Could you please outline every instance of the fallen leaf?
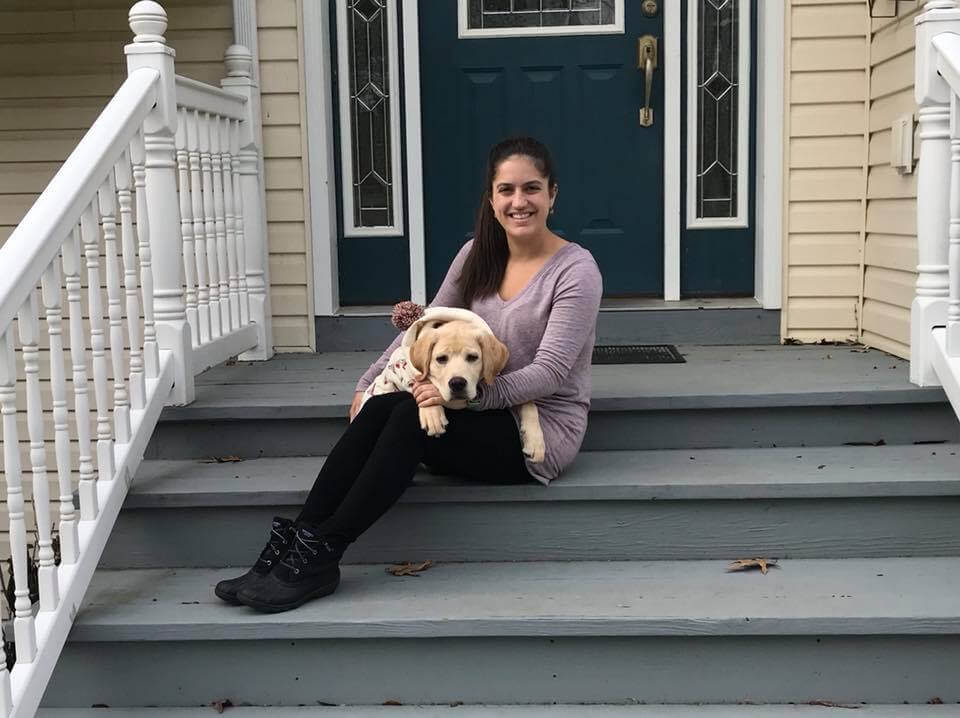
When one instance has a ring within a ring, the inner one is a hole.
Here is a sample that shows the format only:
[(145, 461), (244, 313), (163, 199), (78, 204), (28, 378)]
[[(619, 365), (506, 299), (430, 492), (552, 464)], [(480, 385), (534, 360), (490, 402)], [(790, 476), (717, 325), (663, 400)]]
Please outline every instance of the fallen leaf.
[(222, 714), (227, 708), (233, 707), (232, 701), (229, 699), (219, 699), (221, 700), (216, 700), (210, 703), (210, 707), (212, 707), (218, 714)]
[(408, 562), (391, 566), (386, 569), (387, 572), (395, 576), (416, 576), (421, 572), (431, 568), (433, 564), (432, 560), (427, 560), (419, 564)]
[(812, 700), (807, 703), (807, 705), (816, 706), (849, 709), (858, 709), (862, 706), (856, 705), (847, 705), (825, 700)]
[(395, 700), (385, 700), (382, 705), (387, 706), (401, 706), (404, 704), (399, 701)]
[(926, 702), (930, 704), (940, 705), (944, 703), (942, 699), (938, 697), (935, 696)]
[(777, 559), (756, 558), (750, 559), (739, 559), (734, 561), (728, 566), (727, 571), (732, 572), (750, 570), (755, 568), (759, 568), (762, 574), (766, 575), (768, 568), (777, 566)]

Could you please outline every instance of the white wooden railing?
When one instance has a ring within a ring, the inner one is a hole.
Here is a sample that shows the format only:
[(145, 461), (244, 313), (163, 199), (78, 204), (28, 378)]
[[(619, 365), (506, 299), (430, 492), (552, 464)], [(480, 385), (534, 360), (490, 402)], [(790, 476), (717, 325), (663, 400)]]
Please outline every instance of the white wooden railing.
[[(9, 543), (16, 597), (5, 636), (15, 642), (16, 662), (9, 672), (0, 645), (0, 716), (33, 716), (163, 406), (193, 401), (194, 375), (233, 356), (263, 360), (271, 355), (263, 191), (259, 170), (259, 113), (250, 52), (235, 44), (226, 53), (227, 77), (217, 89), (174, 74), (174, 51), (165, 45), (166, 15), (159, 4), (144, 0), (129, 11), (133, 42), (125, 48), (129, 76), (0, 251), (0, 401)], [(28, 534), (31, 523), (36, 532), (38, 603), (30, 596)], [(58, 494), (55, 530), (47, 477), (55, 472)], [(65, 343), (70, 357), (71, 377), (65, 372)], [(23, 487), (28, 474), (33, 501)], [(64, 315), (70, 328), (65, 342)]]
[(960, 418), (960, 8), (954, 0), (928, 0), (916, 21), (916, 65), (915, 92), (919, 110), (920, 159), (918, 168), (917, 209), (918, 278), (911, 313), (911, 381), (922, 386), (942, 385), (956, 413)]

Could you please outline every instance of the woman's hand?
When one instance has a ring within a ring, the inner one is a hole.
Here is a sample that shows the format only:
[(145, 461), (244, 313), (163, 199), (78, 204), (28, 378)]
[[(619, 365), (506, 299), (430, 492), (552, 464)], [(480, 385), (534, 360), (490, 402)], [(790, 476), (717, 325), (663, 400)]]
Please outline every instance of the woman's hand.
[(355, 392), (355, 393), (349, 412), (349, 421), (352, 422), (360, 409), (360, 406), (363, 398), (364, 392)]
[(438, 389), (421, 374), (414, 378), (415, 383), (412, 389), (412, 393), (420, 408), (442, 405), (443, 399)]

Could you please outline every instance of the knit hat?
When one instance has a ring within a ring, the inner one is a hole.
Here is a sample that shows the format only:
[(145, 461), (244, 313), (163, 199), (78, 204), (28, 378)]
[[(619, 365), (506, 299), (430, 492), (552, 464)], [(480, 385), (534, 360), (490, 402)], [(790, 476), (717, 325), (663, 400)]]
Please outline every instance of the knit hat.
[(488, 324), (477, 314), (467, 309), (447, 307), (431, 307), (426, 309), (422, 317), (416, 320), (407, 330), (402, 341), (402, 346), (411, 347), (415, 342), (422, 324), (429, 321), (465, 321), (473, 325), (483, 332), (491, 334), (493, 333)]

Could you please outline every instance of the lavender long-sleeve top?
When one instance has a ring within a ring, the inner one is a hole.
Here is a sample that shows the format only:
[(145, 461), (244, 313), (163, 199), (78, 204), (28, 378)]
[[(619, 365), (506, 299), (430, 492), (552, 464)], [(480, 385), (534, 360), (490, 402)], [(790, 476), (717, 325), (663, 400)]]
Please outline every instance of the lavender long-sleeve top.
[[(532, 477), (546, 484), (572, 462), (578, 452), (585, 433), (591, 393), (591, 360), (602, 288), (601, 274), (590, 252), (574, 242), (567, 243), (551, 257), (520, 292), (507, 302), (496, 293), (475, 300), (467, 307), (457, 283), (473, 240), (467, 242), (454, 259), (444, 281), (430, 305), (468, 308), (484, 319), (498, 338), (507, 345), (510, 355), (507, 365), (491, 386), (481, 385), (479, 410), (510, 408), (519, 426), (519, 406), (529, 401), (536, 401), (546, 445), (546, 457), (543, 463), (526, 463)], [(391, 353), (400, 343), (402, 333), (359, 380), (356, 391), (363, 391), (384, 368)]]

